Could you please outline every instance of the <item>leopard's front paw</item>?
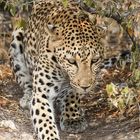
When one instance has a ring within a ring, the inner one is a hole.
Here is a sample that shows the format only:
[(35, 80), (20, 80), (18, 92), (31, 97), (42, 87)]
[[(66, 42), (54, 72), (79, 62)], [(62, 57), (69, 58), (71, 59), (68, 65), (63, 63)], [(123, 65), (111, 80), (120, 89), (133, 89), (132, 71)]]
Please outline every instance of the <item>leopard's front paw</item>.
[(88, 126), (87, 121), (82, 117), (74, 119), (70, 119), (64, 120), (64, 121), (60, 123), (61, 130), (64, 131), (68, 132), (69, 133), (79, 133), (84, 131)]

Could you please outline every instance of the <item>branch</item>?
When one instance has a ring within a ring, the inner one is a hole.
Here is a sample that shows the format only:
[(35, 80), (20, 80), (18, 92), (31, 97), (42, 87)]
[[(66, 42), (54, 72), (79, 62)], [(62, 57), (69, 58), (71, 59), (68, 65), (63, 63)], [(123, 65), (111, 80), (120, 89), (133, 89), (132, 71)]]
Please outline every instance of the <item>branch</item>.
[[(138, 46), (138, 43), (137, 43), (135, 38), (132, 34), (131, 36), (130, 34), (127, 27), (125, 27), (122, 25), (125, 21), (126, 24), (127, 19), (128, 19), (132, 16), (136, 14), (140, 13), (140, 7), (139, 7), (137, 8), (136, 8), (130, 11), (125, 12), (127, 11), (125, 11), (121, 13), (117, 12), (119, 11), (113, 12), (111, 12), (111, 9), (107, 14), (107, 11), (104, 11), (104, 16), (110, 18), (115, 19), (113, 20), (117, 21), (118, 24), (121, 25), (126, 32), (130, 38), (135, 48), (137, 44)], [(83, 2), (83, 0), (78, 0), (78, 2), (81, 8), (85, 11), (91, 15), (94, 14), (100, 14), (100, 12), (98, 12), (96, 8), (94, 8), (90, 7)]]

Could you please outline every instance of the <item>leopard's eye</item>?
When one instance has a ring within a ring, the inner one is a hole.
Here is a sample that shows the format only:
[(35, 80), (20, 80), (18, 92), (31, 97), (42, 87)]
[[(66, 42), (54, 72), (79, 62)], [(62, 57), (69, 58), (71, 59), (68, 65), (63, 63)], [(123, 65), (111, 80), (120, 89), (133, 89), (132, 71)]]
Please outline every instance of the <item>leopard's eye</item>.
[(94, 59), (92, 59), (91, 62), (91, 64), (97, 63), (100, 59), (98, 58)]
[(75, 59), (67, 59), (67, 60), (69, 63), (77, 66), (77, 63)]

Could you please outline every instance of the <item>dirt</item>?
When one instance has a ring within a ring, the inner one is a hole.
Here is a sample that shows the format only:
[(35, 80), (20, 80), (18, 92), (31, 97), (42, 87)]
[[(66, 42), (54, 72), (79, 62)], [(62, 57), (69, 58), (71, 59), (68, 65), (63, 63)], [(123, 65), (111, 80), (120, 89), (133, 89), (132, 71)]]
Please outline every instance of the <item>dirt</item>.
[[(60, 130), (60, 135), (62, 140), (140, 140), (140, 118), (139, 109), (135, 107), (131, 107), (125, 114), (120, 114), (120, 113), (117, 109), (113, 108), (111, 109), (108, 104), (106, 95), (103, 91), (103, 87), (95, 89), (96, 92), (95, 92), (84, 97), (82, 101), (82, 107), (85, 112), (85, 117), (89, 125), (85, 132), (77, 134), (69, 134)], [(23, 93), (19, 86), (15, 82), (9, 66), (5, 65), (0, 65), (0, 69), (2, 77), (1, 76), (0, 87), (0, 140), (36, 140), (36, 136), (34, 133), (32, 124), (30, 118), (30, 114), (28, 110), (22, 109), (19, 105), (19, 100), (23, 95)], [(56, 119), (58, 123), (59, 120), (59, 113), (55, 115), (58, 117)], [(59, 127), (59, 122), (58, 125)]]

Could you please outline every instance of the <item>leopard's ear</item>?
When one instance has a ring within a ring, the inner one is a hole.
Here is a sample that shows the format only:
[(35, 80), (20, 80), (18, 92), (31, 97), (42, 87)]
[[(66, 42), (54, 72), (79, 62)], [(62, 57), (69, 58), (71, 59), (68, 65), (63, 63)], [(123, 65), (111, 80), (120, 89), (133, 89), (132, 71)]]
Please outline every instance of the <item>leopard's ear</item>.
[(105, 38), (107, 31), (107, 27), (104, 27), (98, 26), (96, 24), (95, 29), (97, 33), (100, 38)]
[(45, 30), (46, 28), (46, 32), (47, 32), (49, 36), (54, 36), (54, 32), (55, 26), (51, 24), (47, 24)]
[(100, 40), (100, 42), (104, 49), (103, 58), (106, 59), (107, 55), (106, 57), (106, 53), (108, 46), (106, 45), (107, 43), (107, 42), (106, 38), (108, 30), (107, 27), (103, 27), (99, 26), (96, 25), (95, 27), (95, 31), (96, 31)]
[(50, 37), (55, 39), (56, 38), (57, 40), (58, 36), (57, 33), (58, 27), (52, 24), (47, 24), (45, 27), (45, 31)]
[(52, 51), (53, 48), (53, 51), (56, 47), (60, 47), (62, 44), (62, 39), (60, 27), (54, 26), (56, 25), (48, 24), (47, 25), (45, 29), (45, 31), (49, 36), (49, 47)]

